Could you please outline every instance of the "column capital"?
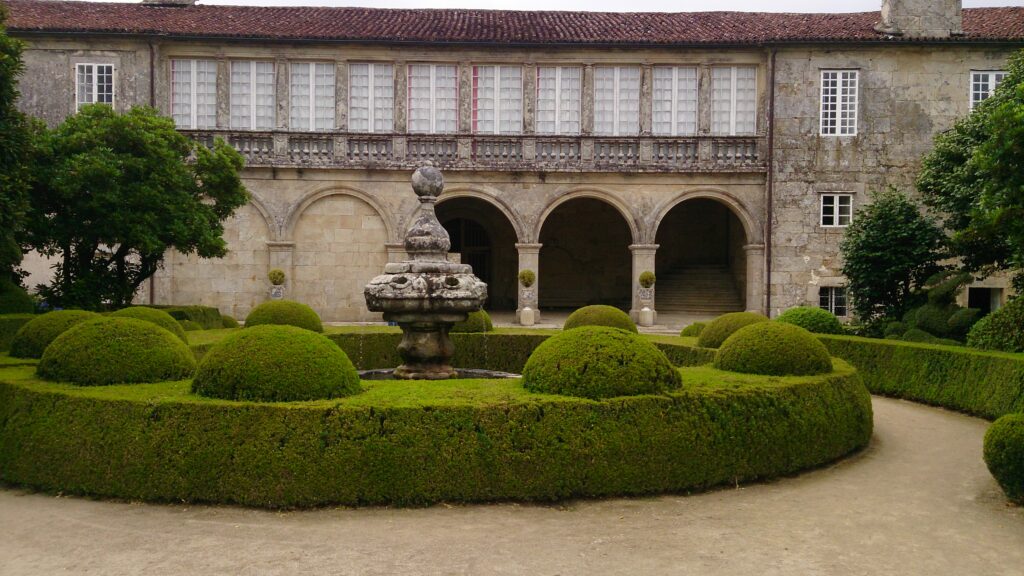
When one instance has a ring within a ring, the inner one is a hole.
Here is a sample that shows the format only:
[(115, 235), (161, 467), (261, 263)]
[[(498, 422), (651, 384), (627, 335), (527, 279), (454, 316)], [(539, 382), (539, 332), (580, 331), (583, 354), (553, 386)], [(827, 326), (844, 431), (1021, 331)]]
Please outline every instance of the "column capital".
[(535, 254), (539, 253), (540, 249), (542, 248), (542, 244), (538, 243), (516, 243), (514, 246), (520, 254), (527, 254), (531, 253)]
[(660, 246), (659, 244), (632, 244), (628, 246), (628, 247), (631, 252), (638, 253), (643, 253), (647, 252), (652, 253), (656, 251)]
[(747, 244), (743, 246), (743, 250), (749, 253), (754, 252), (765, 251), (765, 244)]

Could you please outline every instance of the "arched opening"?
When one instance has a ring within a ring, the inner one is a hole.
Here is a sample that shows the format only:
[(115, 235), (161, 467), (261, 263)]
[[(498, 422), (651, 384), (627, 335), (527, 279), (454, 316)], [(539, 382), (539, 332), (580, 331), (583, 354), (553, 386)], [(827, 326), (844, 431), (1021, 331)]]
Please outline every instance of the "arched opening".
[(661, 313), (684, 313), (688, 315), (712, 317), (728, 312), (745, 310), (746, 284), (746, 254), (743, 247), (747, 242), (743, 224), (729, 206), (713, 199), (699, 198), (682, 202), (671, 209), (660, 222), (655, 240), (659, 246), (656, 256), (657, 283), (655, 297), (656, 309)]
[(436, 205), (436, 214), (451, 238), (451, 254), (457, 254), (461, 262), (472, 266), (475, 275), (488, 284), (488, 298), (484, 308), (490, 310), (516, 310), (516, 281), (518, 258), (515, 246), (517, 236), (513, 226), (499, 209), (487, 201), (471, 197), (457, 197), (449, 200), (443, 200)]
[(631, 302), (631, 255), (628, 246), (633, 242), (630, 227), (620, 212), (610, 204), (594, 198), (579, 198), (565, 202), (553, 210), (543, 222), (539, 239), (541, 244), (539, 269), (539, 305), (542, 310), (571, 309), (593, 304), (606, 304), (629, 310)]

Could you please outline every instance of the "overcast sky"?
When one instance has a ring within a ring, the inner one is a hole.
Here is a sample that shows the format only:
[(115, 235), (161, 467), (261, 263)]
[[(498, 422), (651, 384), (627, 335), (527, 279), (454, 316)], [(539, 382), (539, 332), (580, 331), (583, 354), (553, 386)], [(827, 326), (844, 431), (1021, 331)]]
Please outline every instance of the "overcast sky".
[[(198, 0), (202, 4), (357, 6), (401, 8), (445, 8), (449, 7), (493, 9), (617, 11), (660, 11), (673, 12), (719, 10), (724, 11), (821, 12), (845, 12), (876, 11), (880, 8), (881, 0), (713, 0), (476, 0), (244, 0)], [(964, 7), (996, 6), (1024, 6), (1024, 0), (963, 0)]]

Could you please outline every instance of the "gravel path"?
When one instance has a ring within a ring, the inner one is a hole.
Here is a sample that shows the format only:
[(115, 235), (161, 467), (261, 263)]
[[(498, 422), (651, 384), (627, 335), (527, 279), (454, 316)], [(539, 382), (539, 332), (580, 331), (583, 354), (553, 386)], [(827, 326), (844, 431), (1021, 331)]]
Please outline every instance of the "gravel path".
[(875, 398), (876, 433), (869, 449), (834, 466), (772, 483), (694, 495), (573, 502), (558, 506), (504, 504), (404, 509), (332, 509), (280, 513), (225, 507), (132, 504), (32, 494), (0, 489), (0, 575), (100, 574), (224, 574), (257, 575), (298, 574), (633, 575), (675, 574), (770, 575), (1024, 575), (1024, 508), (1009, 506), (980, 459), (985, 421), (906, 402)]

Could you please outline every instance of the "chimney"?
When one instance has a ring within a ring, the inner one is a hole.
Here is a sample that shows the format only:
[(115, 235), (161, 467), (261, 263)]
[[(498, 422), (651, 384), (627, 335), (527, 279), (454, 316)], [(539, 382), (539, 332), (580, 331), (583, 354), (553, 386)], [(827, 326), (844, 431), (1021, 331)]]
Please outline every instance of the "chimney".
[(901, 36), (909, 38), (945, 38), (962, 35), (962, 11), (961, 0), (882, 0), (881, 21), (875, 25), (875, 30), (880, 33), (892, 36)]

